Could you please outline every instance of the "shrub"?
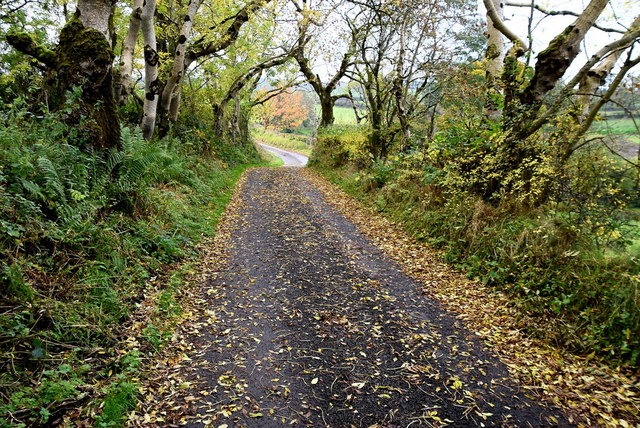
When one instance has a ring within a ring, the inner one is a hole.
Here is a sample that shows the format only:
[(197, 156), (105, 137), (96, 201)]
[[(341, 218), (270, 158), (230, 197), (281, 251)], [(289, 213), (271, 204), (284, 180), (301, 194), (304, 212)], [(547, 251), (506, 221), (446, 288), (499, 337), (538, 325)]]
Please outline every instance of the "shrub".
[(309, 161), (310, 165), (316, 164), (331, 167), (339, 167), (351, 163), (359, 167), (364, 167), (370, 164), (371, 158), (368, 149), (369, 140), (368, 138), (369, 132), (368, 128), (364, 126), (344, 125), (333, 125), (319, 129), (318, 133), (317, 142)]

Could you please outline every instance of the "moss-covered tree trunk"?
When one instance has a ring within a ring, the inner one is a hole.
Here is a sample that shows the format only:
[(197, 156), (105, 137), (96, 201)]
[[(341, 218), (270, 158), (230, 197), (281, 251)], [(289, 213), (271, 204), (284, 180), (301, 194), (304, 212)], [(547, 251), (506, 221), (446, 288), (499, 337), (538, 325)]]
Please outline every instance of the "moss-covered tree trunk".
[[(120, 130), (113, 90), (113, 82), (112, 67), (114, 58), (111, 41), (114, 4), (111, 0), (80, 0), (74, 16), (62, 29), (58, 46), (52, 51), (36, 44), (27, 33), (15, 33), (7, 36), (7, 41), (18, 50), (37, 59), (43, 63), (52, 71), (49, 83), (50, 91), (54, 96), (50, 104), (51, 110), (66, 108), (65, 121), (68, 125), (79, 127), (78, 145), (99, 150), (117, 146), (120, 140)], [(71, 99), (69, 93), (79, 94)]]
[(85, 27), (79, 19), (73, 18), (62, 30), (59, 44), (57, 48), (56, 91), (60, 99), (67, 101), (67, 93), (74, 88), (81, 88), (81, 96), (71, 101), (71, 113), (68, 118), (69, 123), (80, 127), (82, 137), (85, 145), (101, 150), (117, 146), (120, 140), (120, 130), (113, 90), (112, 66), (114, 58), (110, 45), (103, 33), (95, 29)]

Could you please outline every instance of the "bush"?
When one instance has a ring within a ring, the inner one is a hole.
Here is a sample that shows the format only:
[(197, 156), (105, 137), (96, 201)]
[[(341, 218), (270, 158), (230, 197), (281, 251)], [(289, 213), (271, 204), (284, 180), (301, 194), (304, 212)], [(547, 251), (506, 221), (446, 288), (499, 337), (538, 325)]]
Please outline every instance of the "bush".
[(334, 125), (318, 129), (317, 142), (309, 161), (310, 165), (321, 165), (329, 167), (340, 167), (350, 163), (362, 168), (369, 165), (371, 161), (371, 157), (368, 150), (369, 138), (369, 132), (368, 128), (364, 126), (344, 125)]

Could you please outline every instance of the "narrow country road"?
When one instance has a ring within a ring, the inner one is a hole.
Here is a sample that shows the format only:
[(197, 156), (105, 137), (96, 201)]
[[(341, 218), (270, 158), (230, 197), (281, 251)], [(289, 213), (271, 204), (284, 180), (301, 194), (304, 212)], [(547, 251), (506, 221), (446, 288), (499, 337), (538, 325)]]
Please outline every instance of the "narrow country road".
[[(313, 182), (313, 176), (303, 168), (259, 168), (248, 172), (237, 202), (228, 214), (231, 219), (228, 236), (229, 257), (225, 267), (209, 272), (198, 292), (206, 309), (193, 327), (184, 327), (184, 339), (192, 350), (180, 365), (189, 389), (190, 418), (186, 426), (239, 427), (397, 427), (418, 426), (487, 427), (504, 426), (517, 427), (570, 426), (560, 411), (536, 402), (513, 383), (507, 370), (460, 321), (424, 293), (422, 286), (404, 273), (328, 204)], [(173, 398), (169, 403), (179, 409)]]
[(258, 143), (261, 147), (270, 152), (281, 158), (284, 162), (284, 166), (297, 166), (301, 167), (306, 165), (308, 161), (308, 157), (301, 154), (285, 150), (278, 148), (262, 143)]

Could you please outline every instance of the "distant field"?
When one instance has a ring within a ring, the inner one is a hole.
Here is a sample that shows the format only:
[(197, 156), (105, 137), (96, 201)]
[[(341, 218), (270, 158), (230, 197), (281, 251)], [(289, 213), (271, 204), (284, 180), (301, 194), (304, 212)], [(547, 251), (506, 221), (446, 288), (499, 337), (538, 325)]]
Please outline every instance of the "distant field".
[(342, 107), (335, 107), (334, 109), (335, 123), (341, 125), (356, 124), (356, 119), (355, 114), (352, 108)]
[[(627, 149), (622, 151), (630, 153), (626, 157), (632, 156), (633, 158), (638, 149), (633, 146), (640, 145), (640, 131), (637, 129), (633, 120), (629, 118), (624, 118), (622, 119), (609, 119), (595, 122), (590, 130), (592, 134), (606, 135), (607, 136), (616, 137), (620, 140), (627, 141), (622, 143), (623, 146), (627, 146)], [(636, 121), (639, 127), (640, 125), (640, 117)]]
[[(619, 135), (627, 138), (631, 137), (637, 141), (640, 136), (640, 132), (631, 118), (624, 118), (622, 119), (609, 119), (595, 122), (592, 127), (592, 131), (596, 133), (608, 135)], [(640, 128), (640, 118), (635, 120)]]
[[(349, 125), (353, 124), (354, 126), (357, 122), (356, 119), (355, 114), (352, 108), (348, 107), (340, 107), (336, 106), (334, 109), (335, 124), (342, 125)], [(319, 118), (320, 114), (321, 116), (321, 111), (320, 106), (316, 106), (316, 112)]]
[(264, 143), (278, 148), (291, 150), (305, 155), (310, 156), (312, 150), (312, 146), (309, 142), (310, 138), (301, 135), (281, 133), (274, 130), (270, 130), (256, 127), (251, 130), (251, 137), (258, 142)]

